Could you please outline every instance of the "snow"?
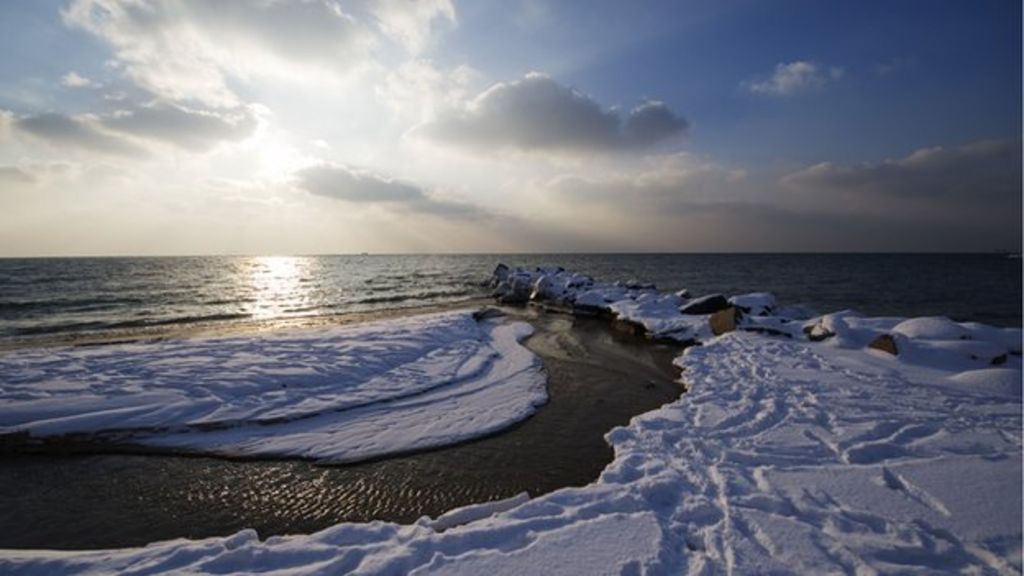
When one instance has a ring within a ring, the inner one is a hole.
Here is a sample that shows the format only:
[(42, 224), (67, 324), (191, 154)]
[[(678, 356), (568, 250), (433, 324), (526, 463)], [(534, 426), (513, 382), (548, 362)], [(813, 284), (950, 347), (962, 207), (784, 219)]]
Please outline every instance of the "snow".
[(27, 433), (38, 438), (87, 433), (101, 434), (142, 445), (229, 456), (299, 457), (332, 462), (347, 462), (454, 443), (497, 431), (530, 416), (546, 399), (545, 382), (538, 359), (518, 343), (533, 330), (527, 323), (476, 322), (468, 311), (424, 316), (351, 327), (331, 328), (257, 337), (215, 338), (72, 349), (25, 351), (0, 356), (0, 434)]
[[(388, 523), (340, 524), (315, 534), (259, 539), (253, 531), (200, 541), (174, 540), (136, 549), (90, 552), (0, 551), (0, 572), (33, 574), (109, 572), (443, 574), (644, 574), (1021, 573), (1022, 439), (1020, 332), (943, 319), (864, 318), (851, 310), (808, 319), (775, 315), (742, 318), (735, 331), (711, 337), (706, 314), (679, 319), (680, 295), (665, 295), (649, 288), (597, 284), (569, 286), (570, 272), (506, 270), (506, 277), (532, 287), (544, 275), (543, 292), (592, 314), (595, 306), (614, 318), (644, 326), (649, 334), (702, 343), (685, 349), (676, 360), (689, 389), (679, 400), (637, 417), (606, 435), (616, 455), (598, 479), (586, 486), (465, 508), (406, 526)], [(894, 337), (897, 354), (867, 348), (880, 334)]]

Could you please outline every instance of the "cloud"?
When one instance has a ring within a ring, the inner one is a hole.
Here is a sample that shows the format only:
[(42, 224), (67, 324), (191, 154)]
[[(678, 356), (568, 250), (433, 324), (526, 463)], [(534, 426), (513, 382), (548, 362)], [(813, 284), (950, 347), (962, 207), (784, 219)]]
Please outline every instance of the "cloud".
[(258, 113), (251, 107), (241, 106), (228, 110), (201, 110), (164, 103), (151, 103), (146, 105), (116, 112), (100, 119), (101, 125), (110, 130), (133, 136), (172, 144), (184, 149), (196, 152), (209, 150), (220, 142), (244, 140), (254, 133), (259, 124)]
[(827, 84), (842, 77), (844, 70), (838, 67), (825, 68), (818, 63), (806, 61), (796, 61), (788, 63), (780, 63), (776, 65), (774, 72), (768, 79), (757, 81), (749, 81), (742, 83), (752, 94), (781, 97), (790, 96), (823, 88)]
[(434, 25), (439, 22), (456, 22), (456, 10), (451, 0), (419, 0), (412, 2), (405, 0), (376, 0), (370, 4), (369, 9), (376, 21), (378, 27), (384, 34), (399, 41), (410, 53), (418, 54), (427, 48), (431, 40)]
[(326, 0), (279, 1), (275, 0), (156, 0), (144, 3), (133, 0), (75, 0), (62, 12), (66, 25), (87, 31), (107, 43), (113, 49), (115, 62), (136, 85), (164, 99), (197, 102), (213, 106), (237, 106), (240, 100), (232, 84), (263, 76), (301, 80), (317, 71), (340, 74), (366, 64), (372, 50), (392, 33), (400, 45), (418, 46), (427, 42), (434, 18), (454, 18), (454, 10), (447, 0), (416, 2), (369, 0), (342, 4)]
[(70, 148), (117, 156), (138, 157), (147, 155), (145, 149), (130, 140), (103, 130), (95, 116), (71, 116), (54, 113), (46, 113), (19, 118), (14, 121), (14, 126), (17, 131), (31, 136), (56, 147)]
[(950, 148), (940, 146), (916, 150), (904, 158), (880, 162), (849, 165), (824, 162), (786, 175), (780, 182), (790, 189), (863, 203), (869, 202), (918, 200), (964, 204), (987, 202), (1003, 202), (1019, 198), (1021, 186), (1021, 146), (1019, 141), (997, 140), (976, 142)]
[(76, 71), (71, 71), (63, 76), (61, 79), (61, 85), (70, 88), (81, 88), (100, 87), (102, 85), (90, 79), (80, 75)]
[(746, 174), (743, 170), (730, 169), (690, 154), (678, 153), (670, 155), (647, 158), (642, 169), (618, 173), (590, 174), (586, 176), (572, 175), (557, 176), (546, 183), (545, 188), (558, 200), (580, 207), (596, 204), (625, 212), (645, 212), (662, 215), (685, 212), (698, 202), (720, 202), (735, 194), (745, 184)]
[(0, 185), (15, 184), (29, 184), (34, 183), (36, 179), (34, 175), (16, 166), (4, 165), (0, 165)]
[(55, 146), (68, 147), (114, 155), (134, 157), (149, 154), (142, 141), (172, 145), (196, 153), (206, 152), (222, 142), (245, 140), (254, 133), (259, 124), (258, 111), (252, 107), (242, 106), (225, 110), (201, 110), (160, 102), (153, 102), (103, 115), (69, 115), (54, 113), (37, 114), (15, 119), (14, 126), (18, 131)]
[(443, 113), (435, 120), (420, 126), (415, 132), (435, 141), (472, 149), (509, 148), (527, 151), (562, 151), (571, 152), (622, 151), (642, 149), (685, 133), (689, 123), (674, 113), (663, 102), (647, 101), (631, 110), (624, 118), (618, 111), (605, 109), (590, 97), (574, 89), (561, 85), (547, 75), (532, 73), (517, 81), (496, 84), (459, 108)]
[(324, 164), (299, 170), (295, 174), (297, 183), (300, 188), (312, 194), (356, 204), (374, 204), (403, 209), (414, 212), (450, 218), (464, 218), (488, 215), (485, 210), (473, 205), (435, 198), (417, 185), (393, 179), (368, 171), (330, 164)]
[(1019, 141), (983, 141), (955, 147), (923, 148), (896, 160), (852, 165), (824, 162), (775, 178), (768, 174), (732, 170), (706, 159), (683, 154), (648, 159), (644, 167), (614, 174), (597, 168), (584, 175), (564, 175), (547, 181), (539, 193), (549, 202), (548, 211), (602, 230), (610, 245), (640, 250), (737, 250), (741, 251), (902, 250), (986, 250), (1012, 248), (1021, 242), (1021, 145)]

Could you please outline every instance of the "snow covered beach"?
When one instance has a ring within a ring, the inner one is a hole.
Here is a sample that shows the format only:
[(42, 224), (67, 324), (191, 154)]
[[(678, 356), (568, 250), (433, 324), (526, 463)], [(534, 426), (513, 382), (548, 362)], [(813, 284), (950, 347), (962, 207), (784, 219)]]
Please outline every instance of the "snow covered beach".
[[(691, 390), (680, 399), (607, 434), (617, 456), (595, 483), (532, 498), (479, 506), (406, 526), (382, 523), (340, 525), (315, 534), (259, 540), (252, 531), (210, 540), (161, 542), (142, 549), (80, 553), (8, 550), (0, 554), (0, 569), (9, 572), (42, 573), (92, 571), (225, 573), (254, 571), (396, 573), (524, 573), (542, 566), (547, 573), (751, 573), (948, 572), (1012, 573), (1021, 571), (1021, 467), (1020, 332), (935, 319), (863, 318), (849, 312), (823, 316), (777, 307), (769, 294), (697, 299), (685, 294), (664, 294), (642, 284), (608, 285), (556, 269), (523, 271), (498, 269), (494, 283), (500, 297), (510, 302), (531, 300), (578, 313), (609, 315), (622, 329), (656, 338), (704, 344), (688, 348), (677, 361)], [(17, 426), (28, 427), (47, 411), (21, 408)]]

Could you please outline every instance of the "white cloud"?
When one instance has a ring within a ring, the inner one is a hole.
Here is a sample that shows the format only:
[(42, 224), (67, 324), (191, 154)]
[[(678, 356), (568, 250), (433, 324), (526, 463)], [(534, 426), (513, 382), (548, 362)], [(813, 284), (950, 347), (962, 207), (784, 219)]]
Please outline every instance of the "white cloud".
[(419, 54), (429, 47), (435, 25), (441, 22), (455, 23), (456, 19), (456, 10), (451, 0), (419, 0), (412, 2), (405, 0), (375, 0), (369, 8), (376, 18), (380, 28), (386, 35), (396, 39), (412, 54)]
[(685, 133), (689, 124), (660, 101), (647, 101), (632, 109), (624, 118), (617, 110), (604, 108), (590, 97), (572, 88), (561, 85), (547, 75), (532, 73), (517, 81), (496, 84), (462, 105), (441, 114), (436, 119), (417, 128), (416, 133), (435, 141), (489, 153), (495, 148), (509, 148), (527, 151), (557, 151), (574, 153), (604, 151), (620, 151), (642, 149)]
[(236, 85), (264, 77), (284, 78), (294, 82), (313, 81), (321, 74), (342, 75), (367, 65), (381, 41), (392, 41), (412, 49), (427, 44), (435, 19), (454, 19), (454, 10), (447, 0), (417, 2), (370, 0), (343, 4), (330, 0), (302, 0), (287, 2), (275, 0), (156, 0), (144, 3), (133, 0), (74, 0), (63, 12), (65, 24), (91, 32), (112, 47), (115, 65), (138, 86), (160, 97), (171, 100), (201, 102), (211, 106), (236, 106), (241, 102)]
[(757, 81), (748, 81), (743, 84), (751, 93), (770, 96), (790, 96), (823, 88), (828, 83), (837, 80), (843, 76), (844, 70), (839, 67), (831, 67), (827, 69), (818, 63), (806, 61), (793, 61), (795, 62), (777, 64), (773, 73), (769, 78)]
[(97, 88), (102, 85), (86, 77), (79, 75), (76, 71), (71, 71), (63, 76), (61, 79), (61, 85), (70, 88)]

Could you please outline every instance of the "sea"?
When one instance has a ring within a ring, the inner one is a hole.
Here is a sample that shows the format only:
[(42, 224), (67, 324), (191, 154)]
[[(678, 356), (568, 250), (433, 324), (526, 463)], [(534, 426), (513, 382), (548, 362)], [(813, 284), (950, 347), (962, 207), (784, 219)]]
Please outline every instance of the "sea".
[(947, 316), (955, 320), (1018, 327), (1022, 324), (1022, 259), (1002, 254), (686, 254), (362, 255), (138, 257), (0, 259), (0, 345), (44, 343), (59, 339), (183, 326), (230, 326), (456, 303), (488, 296), (486, 282), (498, 262), (514, 266), (559, 266), (591, 275), (597, 280), (654, 282), (661, 290), (687, 289), (694, 295), (720, 293), (728, 295), (757, 291), (773, 292), (781, 304), (803, 304), (822, 313), (850, 309), (872, 316)]

